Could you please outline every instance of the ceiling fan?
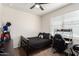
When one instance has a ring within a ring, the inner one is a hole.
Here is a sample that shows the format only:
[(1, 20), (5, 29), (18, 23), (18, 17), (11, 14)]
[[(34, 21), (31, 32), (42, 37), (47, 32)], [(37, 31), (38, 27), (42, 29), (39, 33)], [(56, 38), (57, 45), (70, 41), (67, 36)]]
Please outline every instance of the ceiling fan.
[(42, 10), (43, 10), (45, 9), (41, 6), (44, 4), (49, 4), (47, 3), (35, 3), (34, 5), (29, 8), (32, 9), (35, 7), (40, 8)]

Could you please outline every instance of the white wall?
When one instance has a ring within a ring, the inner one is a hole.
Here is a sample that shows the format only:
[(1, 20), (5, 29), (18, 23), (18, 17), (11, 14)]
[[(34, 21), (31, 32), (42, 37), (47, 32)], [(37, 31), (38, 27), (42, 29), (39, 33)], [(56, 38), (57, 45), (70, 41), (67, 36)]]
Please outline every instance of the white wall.
[(45, 32), (50, 32), (50, 19), (57, 16), (62, 15), (66, 13), (73, 12), (71, 11), (79, 10), (79, 3), (73, 3), (75, 4), (71, 4), (60, 9), (57, 9), (56, 11), (48, 13), (48, 14), (42, 16), (42, 31)]
[(2, 14), (2, 5), (0, 3), (0, 28), (1, 26), (2, 16), (1, 18)]
[(16, 9), (10, 8), (6, 6), (3, 6), (2, 11), (2, 23), (7, 23), (5, 22), (10, 21), (12, 23), (11, 30), (11, 36), (13, 40), (13, 42), (14, 48), (18, 47), (19, 42), (20, 38), (21, 34), (22, 35), (27, 38), (27, 37), (31, 36), (35, 36), (41, 31), (40, 27), (41, 28), (40, 24), (41, 26), (41, 21), (39, 16), (34, 15), (21, 11), (20, 11)]

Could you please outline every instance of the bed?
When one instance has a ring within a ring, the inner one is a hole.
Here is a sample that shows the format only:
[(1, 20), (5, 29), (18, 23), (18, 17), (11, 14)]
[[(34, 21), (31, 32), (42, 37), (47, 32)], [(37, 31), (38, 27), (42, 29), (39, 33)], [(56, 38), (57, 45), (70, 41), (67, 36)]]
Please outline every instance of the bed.
[[(21, 47), (22, 47), (26, 50), (28, 51), (26, 52), (38, 50), (43, 48), (48, 47), (51, 45), (52, 41), (52, 39), (46, 38), (44, 37), (45, 38), (40, 38), (39, 35), (37, 37), (33, 37), (25, 38), (22, 36), (21, 37)], [(43, 37), (44, 35), (45, 35), (44, 33)], [(47, 37), (47, 36), (46, 35), (46, 37)]]

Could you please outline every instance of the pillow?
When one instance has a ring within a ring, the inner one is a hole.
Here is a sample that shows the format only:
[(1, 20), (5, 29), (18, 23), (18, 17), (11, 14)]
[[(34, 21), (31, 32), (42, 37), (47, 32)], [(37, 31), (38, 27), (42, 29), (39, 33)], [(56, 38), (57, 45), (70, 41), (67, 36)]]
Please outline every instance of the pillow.
[[(44, 33), (40, 33), (39, 32), (38, 37), (43, 37), (43, 34)], [(41, 34), (42, 36), (40, 36)]]
[(43, 38), (43, 35), (39, 35), (39, 38)]

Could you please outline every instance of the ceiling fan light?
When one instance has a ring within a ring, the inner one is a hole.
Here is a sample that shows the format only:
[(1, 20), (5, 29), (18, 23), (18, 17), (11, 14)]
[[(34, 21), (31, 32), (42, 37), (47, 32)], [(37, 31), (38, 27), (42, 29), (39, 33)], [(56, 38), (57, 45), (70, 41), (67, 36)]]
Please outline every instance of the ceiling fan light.
[(39, 5), (35, 5), (35, 7), (39, 8), (40, 6)]

